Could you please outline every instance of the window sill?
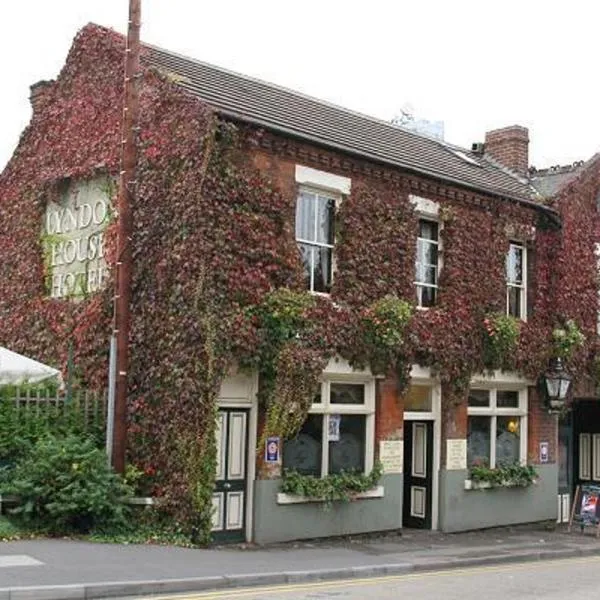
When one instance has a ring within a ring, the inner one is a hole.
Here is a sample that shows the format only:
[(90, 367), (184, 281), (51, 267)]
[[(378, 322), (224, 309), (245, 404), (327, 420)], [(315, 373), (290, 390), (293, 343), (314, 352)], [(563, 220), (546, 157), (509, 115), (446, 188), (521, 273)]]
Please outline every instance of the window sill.
[(518, 483), (511, 481), (504, 481), (506, 482), (492, 484), (491, 482), (485, 481), (479, 481), (468, 479), (464, 481), (464, 489), (468, 491), (473, 490), (483, 490), (499, 488), (514, 488), (512, 487), (524, 488), (529, 487), (537, 484), (537, 480), (535, 480), (529, 484), (524, 484)]
[[(277, 495), (277, 505), (286, 505), (308, 503), (324, 502), (325, 500), (322, 498), (300, 496), (279, 492)], [(378, 486), (370, 490), (352, 495), (352, 500), (359, 499), (384, 498), (384, 486)]]

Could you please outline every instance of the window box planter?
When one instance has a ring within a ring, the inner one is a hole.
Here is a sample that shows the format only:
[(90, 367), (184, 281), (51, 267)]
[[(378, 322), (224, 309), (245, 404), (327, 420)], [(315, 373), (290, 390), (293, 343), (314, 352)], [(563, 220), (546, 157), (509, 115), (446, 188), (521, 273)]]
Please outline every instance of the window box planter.
[(496, 482), (474, 480), (472, 479), (468, 479), (464, 481), (464, 490), (484, 490), (496, 488), (509, 488), (514, 487), (523, 488), (538, 484), (537, 483), (537, 479), (527, 483), (511, 481), (509, 480), (496, 483)]
[[(279, 492), (277, 495), (277, 505), (285, 505), (307, 503), (327, 502), (324, 498), (314, 497), (310, 497)], [(375, 488), (363, 492), (349, 493), (350, 501), (364, 499), (380, 498), (384, 497), (384, 486), (376, 486)], [(340, 500), (336, 502), (344, 502)]]

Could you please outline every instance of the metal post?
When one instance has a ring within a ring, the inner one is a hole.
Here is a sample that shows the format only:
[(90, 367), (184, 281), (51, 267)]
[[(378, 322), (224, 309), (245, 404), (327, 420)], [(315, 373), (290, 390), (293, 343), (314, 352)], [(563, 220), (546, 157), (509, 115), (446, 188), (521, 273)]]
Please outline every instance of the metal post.
[(136, 192), (136, 162), (137, 158), (136, 137), (139, 109), (140, 44), (141, 0), (130, 0), (127, 42), (125, 57), (125, 76), (124, 85), (125, 103), (123, 111), (122, 148), (122, 163), (119, 183), (117, 260), (116, 267), (116, 290), (114, 306), (114, 327), (113, 332), (116, 337), (117, 354), (116, 359), (116, 388), (114, 414), (114, 433), (112, 453), (112, 463), (115, 470), (120, 473), (124, 473), (126, 446), (128, 369), (129, 357), (129, 340), (132, 254), (131, 241), (133, 226), (131, 205)]
[(108, 465), (112, 464), (114, 433), (115, 403), (115, 388), (116, 366), (116, 336), (113, 334), (110, 341), (109, 366), (109, 383), (106, 416), (106, 450)]

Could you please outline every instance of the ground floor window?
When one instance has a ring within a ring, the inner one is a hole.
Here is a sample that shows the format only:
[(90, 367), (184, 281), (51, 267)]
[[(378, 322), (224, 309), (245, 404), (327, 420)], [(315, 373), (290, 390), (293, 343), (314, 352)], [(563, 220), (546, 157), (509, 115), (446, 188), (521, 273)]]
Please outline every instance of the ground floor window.
[(295, 470), (305, 475), (312, 475), (320, 477), (341, 472), (370, 472), (373, 465), (375, 397), (375, 387), (374, 380), (353, 380), (349, 381), (332, 379), (322, 381), (320, 393), (316, 396), (303, 427), (295, 438), (284, 442), (283, 465), (284, 469)]
[(467, 458), (469, 467), (476, 466), (484, 466), (492, 468), (510, 464), (526, 462), (527, 442), (527, 389), (472, 388), (469, 392), (468, 408)]

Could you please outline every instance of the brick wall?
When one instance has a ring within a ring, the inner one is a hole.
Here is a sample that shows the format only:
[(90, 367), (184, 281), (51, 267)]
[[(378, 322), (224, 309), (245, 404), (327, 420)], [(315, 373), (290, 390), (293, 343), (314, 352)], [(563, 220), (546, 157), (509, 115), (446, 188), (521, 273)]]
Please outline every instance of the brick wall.
[(524, 176), (528, 174), (529, 162), (528, 153), (529, 137), (528, 128), (516, 125), (511, 126), (486, 132), (485, 139), (485, 153), (506, 167), (519, 174)]
[(403, 404), (399, 396), (398, 391), (397, 380), (395, 376), (390, 376), (383, 380), (377, 380), (376, 411), (376, 428), (375, 435), (376, 443), (382, 440), (403, 439)]
[(540, 442), (548, 442), (549, 446), (549, 463), (555, 463), (557, 458), (558, 430), (558, 416), (548, 413), (536, 388), (530, 386), (528, 400), (528, 464), (540, 464), (539, 456), (540, 452)]

